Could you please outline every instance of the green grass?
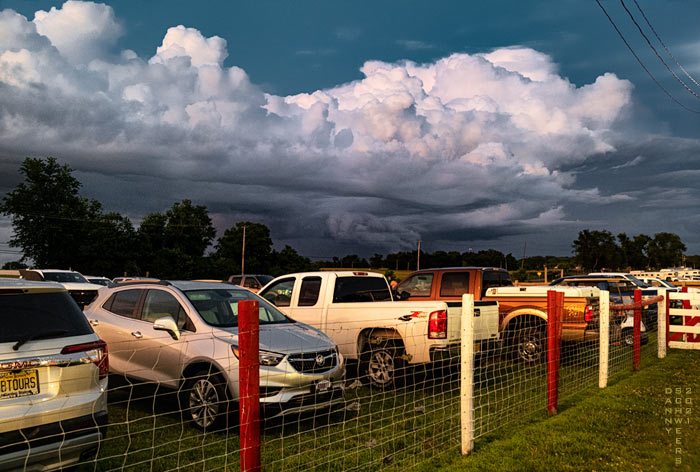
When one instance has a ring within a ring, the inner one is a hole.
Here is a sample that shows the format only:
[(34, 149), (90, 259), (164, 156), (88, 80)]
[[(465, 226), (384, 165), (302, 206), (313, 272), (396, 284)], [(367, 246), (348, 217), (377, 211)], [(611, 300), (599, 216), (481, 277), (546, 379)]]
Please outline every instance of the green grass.
[[(642, 370), (631, 375), (631, 348), (611, 347), (611, 371), (615, 373), (607, 389), (598, 390), (597, 348), (593, 345), (570, 347), (564, 350), (560, 378), (560, 414), (550, 418), (546, 413), (546, 370), (544, 365), (529, 367), (502, 358), (481, 360), (475, 378), (476, 451), (469, 457), (459, 456), (459, 384), (454, 371), (447, 380), (441, 373), (420, 376), (407, 387), (387, 392), (372, 390), (349, 379), (345, 405), (360, 407), (302, 417), (268, 420), (263, 424), (262, 445), (263, 470), (279, 471), (401, 471), (409, 469), (430, 470), (445, 466), (450, 470), (700, 470), (700, 410), (694, 410), (694, 420), (681, 437), (687, 447), (694, 442), (696, 452), (682, 456), (682, 468), (673, 468), (672, 438), (664, 431), (664, 388), (671, 387), (691, 388), (694, 402), (700, 402), (700, 358), (697, 352), (671, 352), (666, 360), (655, 359), (655, 338), (643, 348)], [(96, 461), (84, 465), (80, 470), (192, 470), (239, 470), (239, 443), (238, 429), (204, 434), (181, 419), (174, 394), (155, 393), (153, 388), (121, 385), (109, 392), (111, 429)]]
[[(538, 413), (522, 423), (476, 441), (474, 454), (456, 459), (444, 471), (625, 471), (700, 471), (700, 352), (671, 351), (665, 360), (658, 360), (648, 355), (642, 359), (642, 370), (636, 373), (623, 373), (614, 378), (606, 389), (590, 388), (569, 397), (560, 403), (559, 414), (552, 417), (544, 413)], [(677, 398), (692, 401), (691, 410), (678, 414), (666, 412), (667, 401), (675, 402)], [(667, 433), (667, 418), (683, 421), (680, 434)], [(676, 438), (681, 442), (682, 454), (674, 454)], [(682, 395), (666, 393), (668, 388), (682, 388)]]

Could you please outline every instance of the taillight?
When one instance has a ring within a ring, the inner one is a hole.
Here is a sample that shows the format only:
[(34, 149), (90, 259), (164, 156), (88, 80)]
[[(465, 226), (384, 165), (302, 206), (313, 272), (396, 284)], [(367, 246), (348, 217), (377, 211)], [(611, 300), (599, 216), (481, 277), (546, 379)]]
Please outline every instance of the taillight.
[(429, 339), (447, 339), (447, 313), (445, 310), (433, 311), (429, 316), (428, 335)]
[(586, 305), (584, 315), (584, 320), (587, 322), (592, 322), (594, 319), (594, 311), (592, 306), (590, 305)]
[(109, 363), (107, 345), (103, 340), (93, 342), (66, 346), (61, 350), (61, 354), (68, 354), (80, 352), (87, 352), (90, 359), (99, 369), (99, 380), (107, 377), (109, 370)]

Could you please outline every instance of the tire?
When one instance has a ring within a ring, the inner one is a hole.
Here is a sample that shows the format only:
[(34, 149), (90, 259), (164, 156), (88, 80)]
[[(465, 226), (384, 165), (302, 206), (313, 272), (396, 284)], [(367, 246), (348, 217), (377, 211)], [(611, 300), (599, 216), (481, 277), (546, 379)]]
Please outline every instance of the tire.
[(229, 406), (230, 402), (226, 386), (226, 382), (222, 375), (208, 370), (202, 370), (197, 372), (185, 381), (184, 386), (180, 394), (180, 403), (182, 412), (198, 429), (208, 431), (220, 429), (226, 426), (229, 414)]
[(387, 390), (402, 386), (405, 382), (406, 368), (406, 363), (403, 357), (404, 351), (403, 347), (391, 341), (385, 341), (380, 344), (374, 345), (367, 345), (363, 352), (361, 366), (361, 376), (368, 381), (371, 387)]
[(621, 340), (624, 346), (633, 347), (634, 345), (634, 332), (632, 328), (624, 328), (621, 332)]
[(514, 331), (511, 340), (514, 356), (523, 363), (533, 365), (538, 364), (544, 361), (547, 346), (545, 329), (543, 327), (529, 326)]

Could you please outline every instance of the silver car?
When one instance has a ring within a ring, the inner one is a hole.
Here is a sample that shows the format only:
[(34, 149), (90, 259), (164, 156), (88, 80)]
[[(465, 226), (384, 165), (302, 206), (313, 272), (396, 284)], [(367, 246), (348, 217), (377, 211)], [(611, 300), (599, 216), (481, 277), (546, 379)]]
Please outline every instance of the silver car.
[(105, 436), (108, 418), (106, 397), (108, 366), (108, 357), (105, 343), (96, 335), (77, 305), (65, 289), (59, 283), (0, 278), (0, 402), (0, 470), (49, 470), (71, 467), (95, 454)]
[(246, 289), (228, 283), (193, 281), (134, 281), (103, 289), (85, 311), (86, 316), (97, 332), (107, 343), (110, 353), (110, 372), (180, 390), (181, 409), (201, 430), (224, 426), (230, 404), (239, 400), (238, 301), (257, 300), (260, 306), (260, 402), (268, 417), (290, 412), (300, 412), (324, 408), (343, 401), (344, 362), (335, 345), (325, 334), (309, 326), (291, 320), (266, 301)]

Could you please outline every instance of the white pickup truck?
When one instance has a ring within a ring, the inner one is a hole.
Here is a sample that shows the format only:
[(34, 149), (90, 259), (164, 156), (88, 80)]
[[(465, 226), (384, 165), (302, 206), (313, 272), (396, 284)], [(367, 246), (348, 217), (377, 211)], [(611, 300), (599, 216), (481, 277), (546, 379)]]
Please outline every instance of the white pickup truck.
[[(291, 318), (310, 325), (326, 333), (338, 346), (346, 360), (359, 362), (360, 377), (367, 379), (374, 387), (391, 388), (405, 382), (405, 364), (415, 365), (456, 358), (459, 352), (460, 312), (448, 311), (447, 303), (440, 301), (393, 302), (391, 290), (384, 276), (378, 273), (359, 271), (323, 271), (283, 275), (269, 282), (259, 293)], [(480, 308), (480, 317), (497, 320), (493, 325), (497, 333), (498, 304), (489, 303)], [(485, 339), (492, 338), (493, 334), (484, 331), (479, 334)]]

